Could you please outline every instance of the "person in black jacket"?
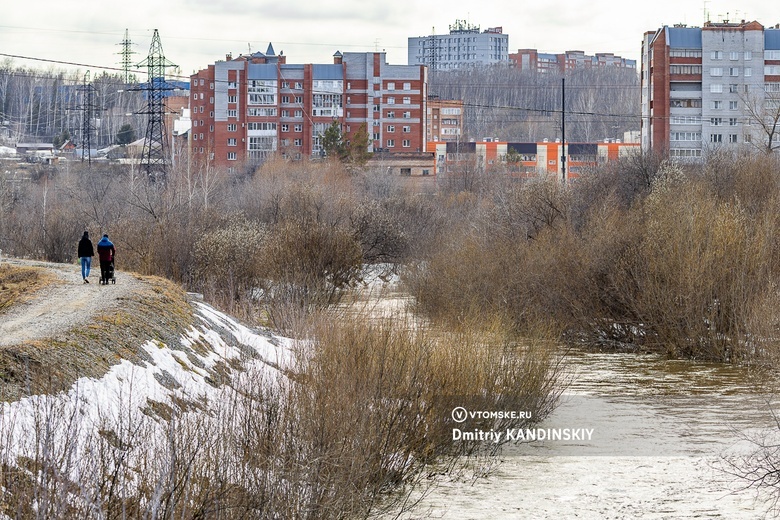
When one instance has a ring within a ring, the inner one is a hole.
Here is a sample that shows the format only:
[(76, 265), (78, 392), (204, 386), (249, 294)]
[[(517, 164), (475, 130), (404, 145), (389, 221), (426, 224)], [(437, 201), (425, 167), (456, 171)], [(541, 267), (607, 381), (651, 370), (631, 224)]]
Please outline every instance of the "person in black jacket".
[(85, 231), (78, 245), (78, 256), (80, 259), (81, 266), (84, 283), (89, 283), (88, 278), (90, 273), (92, 256), (94, 256), (94, 248), (87, 231)]

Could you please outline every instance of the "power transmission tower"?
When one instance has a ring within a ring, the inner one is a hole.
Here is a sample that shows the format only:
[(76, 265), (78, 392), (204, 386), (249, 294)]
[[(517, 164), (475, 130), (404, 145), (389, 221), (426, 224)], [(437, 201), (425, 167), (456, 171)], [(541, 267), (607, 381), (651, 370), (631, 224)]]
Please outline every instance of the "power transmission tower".
[(168, 138), (165, 126), (165, 115), (166, 111), (165, 102), (166, 92), (174, 89), (165, 82), (165, 67), (177, 67), (165, 58), (157, 29), (155, 29), (148, 56), (144, 61), (140, 62), (137, 66), (146, 66), (148, 71), (148, 81), (137, 89), (146, 92), (147, 106), (146, 110), (138, 113), (147, 115), (148, 119), (146, 135), (144, 140), (141, 164), (145, 170), (149, 179), (153, 181), (165, 179), (171, 162)]
[(130, 70), (133, 65), (132, 59), (132, 55), (137, 53), (132, 50), (133, 42), (129, 39), (128, 30), (126, 29), (123, 41), (118, 45), (122, 45), (122, 51), (117, 54), (121, 54), (121, 61), (120, 63), (122, 67), (124, 75), (124, 84), (129, 84), (131, 75)]
[(91, 166), (91, 138), (94, 128), (93, 124), (94, 118), (97, 108), (95, 104), (96, 90), (90, 79), (90, 73), (88, 70), (84, 76), (83, 85), (76, 89), (82, 94), (79, 96), (81, 104), (73, 108), (77, 110), (82, 111), (81, 131), (81, 139), (82, 151), (81, 160), (83, 163), (86, 156), (89, 166)]

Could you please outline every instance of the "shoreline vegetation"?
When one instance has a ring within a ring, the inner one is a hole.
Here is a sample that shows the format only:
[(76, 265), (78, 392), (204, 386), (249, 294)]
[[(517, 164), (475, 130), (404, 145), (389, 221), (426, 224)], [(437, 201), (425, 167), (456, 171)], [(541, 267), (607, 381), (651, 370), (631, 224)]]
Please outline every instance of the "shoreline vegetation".
[[(279, 378), (236, 370), (228, 384), (232, 393), (227, 402), (203, 404), (206, 414), (168, 413), (169, 437), (160, 457), (173, 467), (182, 453), (191, 464), (150, 482), (128, 468), (115, 427), (93, 440), (106, 457), (106, 473), (78, 483), (40, 453), (25, 462), (3, 460), (1, 471), (6, 516), (23, 518), (35, 508), (57, 514), (98, 511), (94, 517), (136, 516), (234, 518), (240, 517), (361, 518), (399, 508), (434, 468), (453, 472), (459, 460), (490, 455), (483, 442), (452, 442), (452, 408), (529, 411), (530, 418), (519, 423), (492, 418), (468, 426), (486, 429), (529, 428), (552, 412), (567, 379), (559, 346), (573, 345), (658, 352), (669, 357), (775, 367), (777, 363), (779, 240), (778, 162), (772, 157), (714, 156), (705, 163), (685, 166), (638, 154), (598, 168), (566, 186), (546, 177), (522, 181), (470, 170), (443, 176), (432, 185), (417, 190), (377, 172), (351, 172), (335, 161), (289, 163), (273, 159), (251, 175), (231, 176), (215, 171), (173, 171), (165, 183), (147, 183), (138, 172), (108, 168), (56, 170), (22, 186), (0, 181), (0, 249), (7, 255), (73, 262), (76, 242), (85, 228), (94, 234), (109, 232), (118, 249), (118, 269), (166, 278), (231, 316), (297, 340), (293, 366)], [(398, 317), (375, 320), (342, 312), (368, 264), (392, 264), (425, 327)], [(255, 469), (250, 481), (219, 473), (218, 458)], [(63, 420), (54, 413), (41, 415), (43, 426)], [(205, 417), (233, 417), (219, 429)], [(136, 437), (132, 444), (154, 446), (161, 441)], [(136, 452), (134, 460), (150, 461), (151, 453)]]

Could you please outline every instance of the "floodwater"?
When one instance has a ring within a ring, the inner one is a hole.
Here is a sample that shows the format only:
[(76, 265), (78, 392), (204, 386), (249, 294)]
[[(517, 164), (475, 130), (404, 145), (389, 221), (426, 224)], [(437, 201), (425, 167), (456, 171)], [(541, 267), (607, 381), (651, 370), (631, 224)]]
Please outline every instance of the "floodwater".
[[(486, 462), (492, 470), (485, 477), (436, 477), (426, 492), (412, 510), (396, 515), (405, 519), (746, 519), (773, 517), (767, 497), (746, 488), (746, 482), (730, 474), (728, 460), (756, 451), (755, 439), (765, 439), (769, 434), (780, 447), (780, 431), (771, 410), (780, 410), (780, 402), (768, 377), (748, 368), (683, 360), (668, 360), (653, 354), (570, 351), (566, 355), (569, 383), (556, 410), (536, 427), (548, 431), (578, 432), (576, 439), (536, 441), (506, 445), (498, 456)], [(403, 315), (408, 298), (393, 289), (392, 285), (369, 296), (375, 316)], [(456, 426), (468, 429), (468, 422)]]
[(772, 431), (772, 392), (758, 383), (766, 379), (748, 369), (724, 365), (666, 360), (657, 356), (628, 353), (568, 353), (571, 380), (559, 407), (537, 427), (548, 430), (580, 432), (579, 439), (528, 442), (504, 447), (497, 465), (487, 477), (467, 480), (441, 479), (406, 518), (479, 519), (522, 518), (545, 519), (686, 519), (743, 519), (766, 518), (769, 504), (751, 489), (745, 490), (745, 482), (725, 472), (730, 457), (752, 451), (755, 445), (748, 440)]

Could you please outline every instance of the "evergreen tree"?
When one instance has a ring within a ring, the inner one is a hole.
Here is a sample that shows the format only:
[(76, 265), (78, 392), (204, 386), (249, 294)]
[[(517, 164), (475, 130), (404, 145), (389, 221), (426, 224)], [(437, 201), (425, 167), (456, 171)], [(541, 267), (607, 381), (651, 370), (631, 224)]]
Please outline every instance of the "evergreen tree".
[(116, 139), (116, 143), (120, 145), (126, 145), (131, 143), (136, 140), (136, 135), (134, 130), (131, 125), (126, 123), (120, 129), (117, 134)]

